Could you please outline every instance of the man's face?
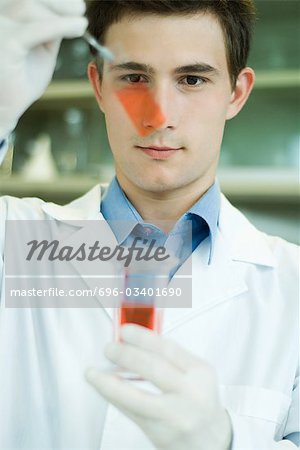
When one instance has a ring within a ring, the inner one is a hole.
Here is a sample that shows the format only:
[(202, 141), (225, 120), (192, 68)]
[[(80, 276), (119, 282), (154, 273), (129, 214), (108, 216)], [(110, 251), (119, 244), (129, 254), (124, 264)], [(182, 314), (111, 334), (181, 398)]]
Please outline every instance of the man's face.
[[(230, 104), (233, 95), (227, 65), (225, 45), (222, 30), (216, 18), (210, 14), (188, 16), (172, 16), (166, 17), (147, 15), (134, 18), (125, 18), (108, 28), (105, 43), (115, 55), (115, 60), (112, 65), (105, 63), (101, 83), (99, 104), (105, 115), (109, 140), (115, 161), (117, 175), (120, 181), (124, 180), (136, 188), (155, 193), (189, 187), (193, 190), (200, 182), (208, 187), (213, 182), (218, 161), (225, 122), (230, 115)], [(156, 105), (151, 113), (141, 114), (139, 125), (146, 133), (140, 133), (119, 99), (118, 93), (133, 93), (133, 98), (145, 92), (145, 87)], [(150, 147), (175, 149), (171, 151), (147, 151)], [(159, 112), (163, 119), (157, 126), (157, 116)]]

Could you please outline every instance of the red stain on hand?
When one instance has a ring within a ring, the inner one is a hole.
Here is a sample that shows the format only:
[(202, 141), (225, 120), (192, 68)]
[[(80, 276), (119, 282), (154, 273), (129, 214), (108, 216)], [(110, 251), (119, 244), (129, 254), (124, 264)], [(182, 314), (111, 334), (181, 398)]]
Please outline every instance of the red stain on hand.
[(137, 130), (140, 136), (146, 136), (152, 133), (165, 122), (165, 118), (161, 111), (159, 106), (153, 98), (153, 96), (147, 87), (139, 87), (129, 88), (127, 87), (116, 92), (117, 96)]

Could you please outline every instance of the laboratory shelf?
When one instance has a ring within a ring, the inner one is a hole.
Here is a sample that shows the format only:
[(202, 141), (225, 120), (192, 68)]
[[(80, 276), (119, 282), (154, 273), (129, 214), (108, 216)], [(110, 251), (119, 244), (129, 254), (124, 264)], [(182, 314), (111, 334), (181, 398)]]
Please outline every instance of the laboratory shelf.
[(85, 193), (92, 187), (97, 184), (98, 181), (92, 178), (81, 176), (58, 177), (48, 181), (30, 181), (18, 175), (14, 175), (9, 178), (0, 178), (0, 195), (10, 195), (18, 197), (29, 197), (33, 196), (37, 197), (46, 198), (61, 196), (66, 197), (75, 198)]
[(71, 99), (94, 98), (93, 90), (88, 80), (64, 80), (62, 81), (53, 81), (49, 86), (42, 97), (38, 102), (42, 102), (52, 100), (58, 100)]
[[(258, 167), (234, 167), (236, 168), (220, 169), (218, 176), (222, 191), (232, 200), (243, 201), (250, 203), (286, 204), (290, 204), (294, 205), (299, 204), (299, 171), (291, 169), (282, 170)], [(19, 197), (35, 196), (60, 202), (60, 199), (64, 200), (70, 200), (82, 195), (92, 187), (98, 183), (99, 179), (86, 176), (79, 176), (59, 177), (50, 181), (30, 181), (26, 180), (20, 176), (14, 175), (8, 178), (0, 178), (0, 195), (11, 195)]]
[[(42, 103), (51, 101), (93, 99), (94, 97), (92, 88), (88, 80), (63, 80), (61, 81), (53, 81), (49, 86), (45, 93), (37, 103)], [(288, 70), (256, 71), (256, 78), (255, 89), (268, 88), (289, 88), (300, 87), (300, 71), (295, 69)]]
[(290, 69), (288, 70), (256, 71), (256, 79), (255, 88), (257, 89), (264, 88), (289, 88), (300, 87), (300, 70), (294, 69)]
[(253, 203), (292, 204), (299, 204), (300, 199), (299, 168), (291, 168), (283, 169), (268, 167), (236, 167), (220, 169), (218, 177), (222, 191), (229, 197), (239, 201), (245, 201)]

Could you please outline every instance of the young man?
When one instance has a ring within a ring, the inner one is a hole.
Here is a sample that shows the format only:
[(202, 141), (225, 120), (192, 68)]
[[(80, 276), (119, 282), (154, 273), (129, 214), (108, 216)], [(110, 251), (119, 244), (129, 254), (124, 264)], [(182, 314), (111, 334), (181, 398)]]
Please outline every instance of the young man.
[[(193, 224), (193, 307), (166, 312), (166, 325), (162, 337), (134, 325), (123, 328), (121, 343), (105, 345), (111, 338), (111, 320), (105, 309), (44, 310), (23, 310), (2, 308), (0, 318), (0, 386), (3, 423), (0, 432), (0, 448), (19, 448), (146, 449), (150, 448), (216, 450), (293, 449), (299, 442), (297, 340), (297, 258), (295, 246), (259, 232), (220, 194), (215, 179), (225, 122), (235, 116), (246, 102), (254, 83), (254, 71), (246, 66), (254, 8), (250, 0), (233, 1), (112, 0), (92, 2), (88, 11), (90, 31), (114, 53), (113, 63), (89, 64), (88, 72), (99, 106), (105, 115), (109, 139), (115, 162), (116, 177), (106, 191), (97, 187), (83, 197), (64, 207), (45, 203), (41, 200), (4, 198), (0, 202), (1, 238), (7, 233), (6, 220), (48, 219), (58, 223), (73, 219), (132, 220), (148, 227), (161, 221), (171, 221), (176, 226), (189, 218)], [(3, 69), (0, 80), (5, 90), (1, 95), (0, 128), (3, 138), (13, 129), (19, 116), (42, 92), (49, 80), (60, 38), (83, 34), (82, 3), (74, 0), (73, 8), (48, 0), (35, 1), (17, 10), (8, 5), (1, 7), (0, 30), (5, 29), (10, 38), (1, 50)], [(152, 392), (93, 368), (86, 372), (86, 378), (100, 393), (92, 390), (82, 377), (87, 367), (103, 365), (103, 351), (111, 361), (139, 374), (159, 390)], [(136, 112), (132, 100), (140, 102), (140, 95), (147, 99), (147, 107)], [(40, 83), (31, 83), (32, 74)], [(123, 239), (129, 239), (133, 229)]]

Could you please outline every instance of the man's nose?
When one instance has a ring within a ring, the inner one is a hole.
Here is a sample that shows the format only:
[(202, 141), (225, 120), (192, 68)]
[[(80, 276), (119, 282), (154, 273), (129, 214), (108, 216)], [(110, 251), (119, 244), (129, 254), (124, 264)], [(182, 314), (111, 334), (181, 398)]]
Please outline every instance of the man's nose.
[(168, 86), (155, 86), (157, 87), (140, 86), (133, 89), (123, 89), (116, 94), (136, 128), (138, 132), (141, 136), (146, 136), (157, 130), (167, 128), (171, 129), (176, 128), (178, 112), (176, 109), (174, 94)]
[(176, 104), (175, 97), (172, 87), (162, 85), (151, 89), (148, 89), (149, 101), (145, 102), (145, 107), (141, 122), (143, 129), (147, 130), (148, 133), (161, 129), (175, 129), (177, 126), (179, 111), (176, 110)]

